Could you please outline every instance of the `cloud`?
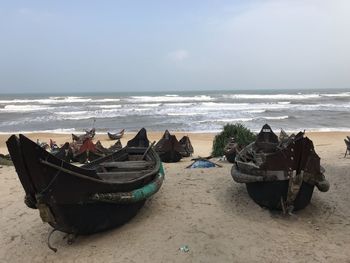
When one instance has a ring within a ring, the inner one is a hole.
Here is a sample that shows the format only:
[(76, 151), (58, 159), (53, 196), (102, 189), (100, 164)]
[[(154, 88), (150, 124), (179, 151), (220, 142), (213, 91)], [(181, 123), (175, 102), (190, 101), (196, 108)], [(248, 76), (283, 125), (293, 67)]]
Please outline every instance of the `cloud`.
[(197, 45), (196, 54), (202, 55), (206, 60), (207, 72), (202, 74), (206, 83), (220, 83), (222, 87), (233, 86), (255, 88), (330, 88), (335, 87), (340, 88), (349, 87), (350, 54), (349, 50), (350, 42), (350, 37), (347, 33), (350, 25), (350, 2), (341, 0), (333, 1), (317, 1), (313, 0), (303, 1), (281, 1), (271, 0), (252, 3), (240, 12), (231, 12), (220, 15), (216, 14), (215, 24), (208, 24), (208, 35), (212, 38), (205, 38)]
[(184, 61), (185, 60), (189, 57), (189, 53), (188, 51), (183, 49), (178, 49), (180, 50), (171, 51), (173, 52), (168, 53), (168, 58), (173, 61), (178, 62)]

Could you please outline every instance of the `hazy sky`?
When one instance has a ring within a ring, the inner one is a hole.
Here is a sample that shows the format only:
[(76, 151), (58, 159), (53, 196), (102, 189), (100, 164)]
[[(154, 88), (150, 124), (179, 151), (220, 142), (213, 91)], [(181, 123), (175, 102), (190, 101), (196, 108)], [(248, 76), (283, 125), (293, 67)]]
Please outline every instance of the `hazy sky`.
[(80, 0), (54, 1), (12, 1), (0, 1), (0, 92), (31, 92), (138, 91), (235, 89), (346, 88), (350, 88), (350, 1), (343, 0), (239, 1), (95, 1)]

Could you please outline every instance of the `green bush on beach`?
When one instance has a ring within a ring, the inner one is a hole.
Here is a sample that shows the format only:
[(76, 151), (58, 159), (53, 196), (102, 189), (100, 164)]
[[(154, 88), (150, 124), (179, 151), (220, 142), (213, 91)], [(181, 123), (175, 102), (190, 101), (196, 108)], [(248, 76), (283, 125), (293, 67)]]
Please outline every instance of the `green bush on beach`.
[(223, 156), (224, 154), (224, 149), (227, 144), (229, 141), (230, 137), (235, 137), (237, 143), (243, 147), (249, 144), (255, 140), (256, 136), (256, 135), (242, 124), (240, 123), (236, 123), (234, 124), (228, 124), (224, 125), (223, 130), (219, 134), (215, 136), (213, 143), (212, 152), (212, 156), (214, 157)]

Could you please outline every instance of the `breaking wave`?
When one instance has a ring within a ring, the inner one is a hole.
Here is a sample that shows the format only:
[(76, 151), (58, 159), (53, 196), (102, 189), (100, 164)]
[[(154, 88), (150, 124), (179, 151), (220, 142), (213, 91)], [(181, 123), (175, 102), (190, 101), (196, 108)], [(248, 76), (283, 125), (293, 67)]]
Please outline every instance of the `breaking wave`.
[(258, 91), (254, 94), (226, 92), (190, 93), (169, 94), (153, 96), (149, 94), (133, 96), (127, 95), (114, 95), (60, 96), (34, 97), (14, 96), (0, 97), (0, 132), (28, 130), (36, 131), (43, 130), (71, 129), (82, 130), (91, 126), (92, 119), (96, 119), (96, 127), (101, 130), (110, 128), (115, 129), (120, 127), (135, 130), (142, 126), (155, 130), (161, 130), (168, 129), (190, 131), (216, 131), (221, 129), (223, 124), (228, 123), (241, 122), (254, 130), (259, 130), (262, 124), (267, 122), (278, 125), (286, 130), (302, 128), (319, 130), (326, 129), (347, 129), (350, 110), (350, 91), (332, 92), (309, 92), (285, 94), (281, 92), (270, 94), (260, 93)]

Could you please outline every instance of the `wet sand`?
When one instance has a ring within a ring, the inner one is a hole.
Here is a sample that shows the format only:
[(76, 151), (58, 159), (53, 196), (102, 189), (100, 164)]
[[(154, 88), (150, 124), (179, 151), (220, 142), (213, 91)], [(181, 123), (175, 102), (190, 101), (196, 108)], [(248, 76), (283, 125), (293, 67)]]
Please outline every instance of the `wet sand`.
[[(350, 157), (344, 158), (345, 145), (343, 140), (348, 133), (306, 133), (312, 140), (326, 170), (326, 177), (330, 182), (331, 189), (326, 194), (315, 190), (311, 203), (306, 209), (297, 212), (292, 216), (284, 216), (277, 212), (271, 212), (256, 205), (249, 197), (244, 185), (235, 183), (230, 176), (231, 164), (219, 161), (223, 168), (199, 169), (184, 169), (191, 162), (189, 157), (176, 164), (165, 164), (166, 179), (160, 191), (148, 201), (138, 215), (122, 227), (102, 233), (89, 236), (80, 236), (71, 246), (66, 243), (63, 233), (55, 232), (50, 242), (59, 249), (56, 254), (47, 248), (46, 240), (51, 227), (41, 221), (38, 211), (27, 208), (23, 202), (24, 192), (13, 167), (3, 166), (0, 170), (0, 262), (350, 262)], [(198, 134), (188, 133), (195, 150), (194, 156), (206, 156), (210, 154), (214, 134)], [(31, 139), (45, 141), (53, 137), (59, 144), (71, 139), (70, 135), (58, 134), (28, 134)], [(5, 142), (9, 135), (0, 135), (0, 153), (6, 152)], [(106, 147), (111, 144), (106, 135), (96, 135)], [(151, 141), (159, 139), (162, 133), (150, 133), (149, 137)], [(128, 133), (122, 140), (123, 145), (134, 135)], [(186, 244), (189, 248), (189, 252), (183, 252), (178, 249)], [(178, 133), (178, 138), (187, 133)]]

